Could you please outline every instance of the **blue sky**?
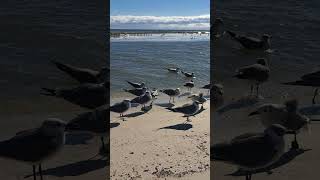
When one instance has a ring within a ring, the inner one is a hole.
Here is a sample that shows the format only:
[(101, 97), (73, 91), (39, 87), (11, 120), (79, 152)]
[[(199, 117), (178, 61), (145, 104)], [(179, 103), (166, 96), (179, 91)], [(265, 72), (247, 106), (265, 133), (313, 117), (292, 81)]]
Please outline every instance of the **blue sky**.
[(111, 8), (110, 12), (111, 16), (111, 28), (114, 29), (209, 29), (210, 7), (210, 0), (111, 0)]

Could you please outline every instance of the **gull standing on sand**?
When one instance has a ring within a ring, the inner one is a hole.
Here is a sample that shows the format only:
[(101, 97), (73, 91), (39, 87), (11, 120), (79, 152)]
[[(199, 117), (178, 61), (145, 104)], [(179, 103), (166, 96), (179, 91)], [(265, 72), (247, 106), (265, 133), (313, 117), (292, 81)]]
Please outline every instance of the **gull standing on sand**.
[(238, 69), (236, 74), (234, 77), (241, 79), (249, 80), (249, 81), (251, 85), (251, 95), (253, 94), (254, 84), (256, 85), (257, 97), (259, 94), (259, 85), (262, 83), (266, 82), (269, 78), (270, 70), (267, 64), (267, 63), (266, 59), (262, 58), (258, 58), (256, 64), (245, 66)]
[(316, 100), (315, 102), (316, 97), (319, 93), (318, 92), (318, 87), (320, 87), (320, 71), (315, 71), (317, 72), (308, 73), (302, 76), (301, 76), (300, 80), (295, 81), (291, 82), (282, 83), (282, 84), (289, 85), (306, 86), (316, 87), (314, 93), (312, 101), (312, 104), (316, 104)]
[(267, 34), (262, 35), (260, 39), (254, 37), (250, 37), (242, 35), (239, 35), (235, 33), (230, 31), (226, 31), (231, 37), (239, 43), (245, 48), (250, 49), (257, 49), (268, 50), (271, 48), (270, 43), (271, 36)]
[(126, 99), (122, 101), (122, 102), (114, 104), (115, 105), (110, 106), (110, 111), (115, 112), (120, 114), (120, 117), (123, 117), (123, 113), (130, 109), (131, 108), (131, 104), (130, 100)]
[(191, 121), (189, 120), (189, 116), (192, 116), (196, 114), (199, 110), (199, 102), (195, 101), (192, 101), (194, 102), (190, 104), (186, 104), (180, 107), (172, 108), (165, 108), (167, 109), (174, 112), (182, 113), (187, 117), (187, 121)]
[(224, 95), (223, 86), (222, 84), (213, 84), (211, 88), (212, 94), (210, 96), (210, 100), (212, 104), (212, 108), (215, 110), (222, 106), (224, 102), (223, 93)]
[(110, 129), (109, 110), (110, 109), (104, 108), (102, 109), (97, 109), (91, 112), (86, 112), (79, 115), (73, 119), (68, 122), (66, 127), (66, 131), (71, 132), (88, 132), (92, 133), (97, 136), (100, 136), (101, 141), (103, 150), (106, 150), (104, 139), (104, 137), (109, 136)]
[(167, 68), (167, 69), (169, 72), (178, 73), (180, 70), (180, 68)]
[(294, 140), (292, 143), (292, 147), (299, 148), (299, 145), (297, 141), (297, 134), (301, 128), (305, 127), (309, 124), (310, 120), (307, 116), (301, 114), (298, 110), (298, 101), (296, 100), (292, 100), (285, 102), (285, 104), (284, 105), (276, 104), (264, 104), (257, 108), (257, 110), (249, 114), (249, 116), (255, 115), (259, 115), (261, 119), (262, 124), (266, 127), (268, 127), (272, 125), (273, 124), (279, 124), (283, 126), (289, 130), (291, 130), (294, 135)]
[(141, 96), (145, 94), (147, 90), (147, 88), (145, 87), (141, 88), (131, 89), (123, 89), (124, 91), (134, 95), (137, 96)]
[(144, 82), (138, 83), (128, 81), (126, 82), (135, 88), (144, 88), (145, 87), (145, 83)]
[(145, 108), (145, 105), (152, 100), (152, 96), (150, 91), (147, 91), (145, 94), (135, 98), (130, 101), (131, 103), (135, 103), (140, 104), (144, 107), (142, 108)]
[(212, 87), (211, 83), (210, 83), (208, 84), (207, 84), (201, 87), (203, 89), (208, 89), (207, 95), (209, 95), (210, 91), (210, 90)]
[(108, 73), (109, 69), (107, 68), (106, 67), (101, 69), (101, 71), (92, 70), (92, 69), (76, 67), (68, 64), (64, 64), (60, 62), (56, 61), (52, 61), (52, 62), (57, 68), (66, 73), (70, 76), (76, 80), (81, 83), (101, 83), (106, 81), (108, 77)]
[(194, 94), (188, 97), (189, 98), (190, 98), (194, 101), (200, 102), (198, 103), (202, 105), (201, 108), (203, 108), (203, 104), (208, 100), (203, 96), (203, 93), (199, 93), (198, 95), (196, 94)]
[(39, 169), (39, 173), (42, 180), (42, 169), (41, 164), (48, 159), (56, 154), (63, 146), (65, 142), (65, 129), (66, 123), (61, 120), (52, 118), (46, 120), (42, 123), (41, 127), (35, 129), (27, 130), (18, 133), (11, 139), (0, 142), (0, 157), (11, 159), (27, 163), (33, 165), (33, 174), (34, 180), (36, 180), (36, 166), (38, 165)]
[(185, 83), (184, 86), (188, 88), (188, 91), (192, 91), (191, 90), (194, 86), (194, 81), (192, 80), (190, 81)]
[(174, 99), (175, 97), (180, 95), (180, 88), (175, 88), (177, 89), (164, 89), (159, 91), (161, 92), (168, 95), (170, 97), (169, 102), (170, 103), (171, 103), (171, 99), (173, 99), (173, 104), (175, 101)]
[[(210, 149), (211, 152), (210, 159), (224, 162), (240, 166), (239, 168), (249, 172), (254, 170), (263, 168), (268, 166), (277, 161), (281, 156), (284, 152), (285, 146), (285, 141), (283, 136), (289, 132), (282, 126), (278, 124), (274, 124), (261, 133), (247, 133), (233, 138), (230, 142), (226, 142), (220, 143), (213, 145)], [(246, 174), (246, 180), (251, 180), (251, 174)]]
[(58, 98), (62, 98), (72, 103), (84, 108), (93, 109), (105, 105), (110, 102), (107, 102), (109, 91), (109, 84), (107, 83), (95, 84), (88, 83), (86, 84), (82, 84), (79, 86), (72, 88), (59, 88), (53, 89), (47, 88), (43, 88), (41, 89), (45, 92), (41, 92), (42, 95), (50, 96), (54, 96)]
[(181, 71), (181, 73), (185, 75), (186, 77), (190, 78), (194, 78), (195, 76), (193, 72), (192, 73), (186, 72)]
[(219, 38), (225, 34), (224, 27), (224, 23), (222, 19), (223, 18), (217, 18), (214, 20), (213, 27), (213, 35), (215, 38)]

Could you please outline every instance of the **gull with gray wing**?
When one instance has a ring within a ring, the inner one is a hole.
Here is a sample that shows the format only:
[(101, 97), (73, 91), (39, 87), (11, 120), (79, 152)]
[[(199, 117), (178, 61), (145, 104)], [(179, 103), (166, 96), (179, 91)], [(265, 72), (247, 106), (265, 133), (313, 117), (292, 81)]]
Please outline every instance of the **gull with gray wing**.
[(46, 120), (42, 123), (41, 127), (29, 130), (26, 130), (18, 133), (11, 139), (0, 142), (0, 157), (11, 159), (30, 164), (33, 166), (33, 174), (34, 180), (36, 180), (36, 166), (38, 165), (39, 169), (39, 173), (42, 180), (43, 178), (42, 173), (42, 169), (41, 165), (48, 159), (56, 154), (63, 146), (65, 142), (65, 129), (66, 123), (58, 119), (52, 118)]
[[(213, 145), (210, 149), (211, 152), (210, 157), (211, 160), (221, 161), (227, 163), (239, 166), (239, 168), (249, 172), (266, 167), (277, 161), (281, 156), (284, 152), (285, 148), (285, 141), (283, 136), (287, 133), (289, 133), (284, 127), (278, 124), (274, 124), (269, 127), (262, 133), (249, 133), (243, 134), (232, 139), (231, 141), (227, 142), (220, 143)], [(252, 175), (248, 173), (246, 176), (246, 180), (251, 180)]]
[(109, 91), (109, 84), (107, 83), (95, 84), (88, 83), (86, 84), (82, 84), (79, 86), (71, 88), (58, 88), (54, 89), (46, 88), (42, 88), (43, 92), (41, 92), (42, 95), (51, 96), (58, 97), (56, 98), (61, 98), (67, 101), (80, 106), (81, 107), (90, 109), (94, 109), (107, 104), (108, 102), (107, 102)]
[(257, 97), (259, 94), (259, 85), (265, 82), (269, 79), (270, 70), (267, 64), (267, 63), (266, 59), (262, 58), (258, 58), (257, 61), (257, 63), (239, 68), (236, 73), (235, 77), (239, 79), (246, 80), (251, 84), (251, 96), (253, 93), (253, 86), (256, 85), (256, 87)]

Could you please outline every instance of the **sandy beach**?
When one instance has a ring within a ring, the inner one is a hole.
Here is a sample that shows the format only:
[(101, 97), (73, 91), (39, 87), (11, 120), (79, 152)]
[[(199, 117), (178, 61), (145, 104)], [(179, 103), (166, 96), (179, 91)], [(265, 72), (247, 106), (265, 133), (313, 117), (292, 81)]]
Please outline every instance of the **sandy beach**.
[[(187, 179), (209, 179), (209, 165), (210, 119), (209, 115), (210, 101), (207, 101), (204, 105), (205, 110), (195, 116), (190, 118), (192, 122), (185, 123), (186, 119), (183, 114), (171, 112), (164, 107), (166, 103), (158, 103), (155, 101), (152, 109), (148, 112), (144, 114), (136, 113), (140, 111), (140, 107), (133, 108), (128, 111), (124, 121), (120, 119), (118, 114), (111, 113), (111, 127), (114, 126), (111, 130), (111, 146), (110, 175), (112, 180), (129, 179)], [(178, 106), (186, 102), (185, 98), (180, 98), (175, 105)]]
[[(107, 175), (107, 159), (100, 156), (96, 156), (101, 145), (100, 139), (89, 134), (85, 133), (74, 133), (72, 134), (66, 134), (66, 143), (62, 150), (53, 157), (42, 164), (44, 179), (49, 180), (61, 179), (65, 180), (78, 179), (88, 179), (93, 177), (96, 179), (105, 179)], [(60, 118), (67, 121), (79, 114), (88, 111), (66, 103), (62, 100), (56, 100), (56, 103), (60, 103), (60, 109), (67, 108), (68, 112), (59, 111), (55, 112), (42, 111), (41, 113), (29, 113), (31, 112), (24, 113), (20, 112), (18, 116), (10, 115), (5, 115), (1, 116), (2, 120), (0, 124), (3, 127), (0, 136), (2, 141), (11, 138), (18, 132), (23, 130), (30, 129), (40, 126), (43, 121), (48, 118)], [(32, 172), (32, 166), (29, 164), (1, 158), (0, 161), (1, 168), (0, 179), (15, 180), (23, 180), (21, 179), (29, 180), (33, 179)], [(36, 177), (40, 179), (40, 176)]]

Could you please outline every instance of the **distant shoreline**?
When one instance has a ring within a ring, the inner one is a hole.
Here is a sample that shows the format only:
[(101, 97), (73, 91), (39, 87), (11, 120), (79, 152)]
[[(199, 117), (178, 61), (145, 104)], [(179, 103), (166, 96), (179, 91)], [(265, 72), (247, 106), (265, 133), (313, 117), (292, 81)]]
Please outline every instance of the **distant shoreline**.
[(155, 30), (137, 29), (111, 29), (110, 31), (111, 35), (126, 34), (156, 34), (173, 33), (200, 33), (198, 32), (205, 33), (210, 33), (210, 30)]

